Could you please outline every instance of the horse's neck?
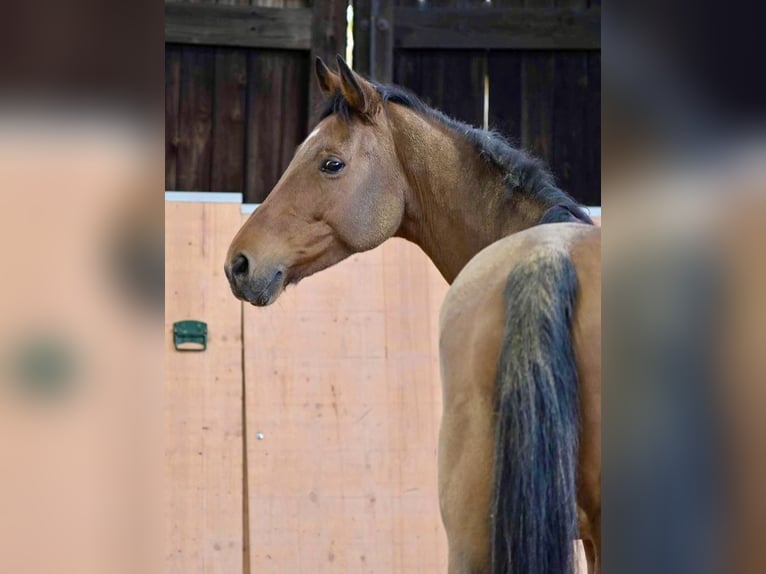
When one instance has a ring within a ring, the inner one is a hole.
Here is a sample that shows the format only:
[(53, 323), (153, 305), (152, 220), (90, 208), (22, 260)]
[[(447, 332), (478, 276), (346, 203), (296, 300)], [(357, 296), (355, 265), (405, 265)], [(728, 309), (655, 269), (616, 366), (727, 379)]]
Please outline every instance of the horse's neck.
[(388, 113), (399, 159), (407, 177), (411, 193), (407, 200), (404, 220), (398, 235), (417, 243), (431, 259), (450, 284), (469, 260), (485, 247), (503, 237), (531, 226), (538, 222), (542, 211), (534, 202), (518, 196), (510, 200), (502, 175), (490, 166), (479, 155), (475, 147), (447, 127), (432, 120), (426, 120), (410, 110), (396, 105)]

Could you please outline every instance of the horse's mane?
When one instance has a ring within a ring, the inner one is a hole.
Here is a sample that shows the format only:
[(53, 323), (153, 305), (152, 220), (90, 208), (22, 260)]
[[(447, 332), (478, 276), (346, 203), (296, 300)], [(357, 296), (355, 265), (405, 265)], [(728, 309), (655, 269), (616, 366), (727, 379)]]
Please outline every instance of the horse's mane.
[[(579, 221), (592, 224), (592, 221), (585, 211), (572, 197), (557, 187), (553, 176), (541, 161), (514, 147), (501, 135), (494, 131), (479, 129), (449, 117), (445, 114), (427, 105), (415, 95), (403, 88), (396, 86), (386, 86), (372, 83), (384, 103), (389, 102), (396, 103), (443, 124), (460, 135), (477, 148), (481, 157), (495, 165), (504, 173), (508, 190), (512, 193), (520, 192), (527, 197), (549, 207), (538, 223), (549, 223), (565, 221)], [(348, 121), (352, 118), (353, 112), (339, 91), (325, 101), (320, 117), (322, 119), (334, 114)]]

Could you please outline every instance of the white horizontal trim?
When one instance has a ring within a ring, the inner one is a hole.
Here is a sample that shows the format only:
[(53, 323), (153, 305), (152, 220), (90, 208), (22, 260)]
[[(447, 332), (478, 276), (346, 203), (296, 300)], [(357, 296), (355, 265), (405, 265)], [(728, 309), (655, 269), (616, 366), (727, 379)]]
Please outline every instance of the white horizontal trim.
[(186, 191), (182, 192), (172, 191), (165, 191), (165, 201), (170, 202), (190, 202), (240, 204), (243, 202), (243, 195), (239, 193), (209, 192), (200, 192)]
[(585, 209), (589, 216), (592, 217), (601, 217), (601, 206), (586, 206)]
[(260, 204), (247, 203), (243, 203), (241, 206), (241, 213), (244, 214), (252, 214)]

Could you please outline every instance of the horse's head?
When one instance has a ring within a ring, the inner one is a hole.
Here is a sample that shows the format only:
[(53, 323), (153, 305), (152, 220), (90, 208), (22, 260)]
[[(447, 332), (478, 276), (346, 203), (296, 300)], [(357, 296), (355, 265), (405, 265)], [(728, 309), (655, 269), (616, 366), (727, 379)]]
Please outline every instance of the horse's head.
[(374, 86), (355, 73), (338, 56), (339, 74), (331, 72), (320, 59), (316, 60), (316, 74), (323, 93), (333, 102), (337, 112), (327, 115), (299, 147), (288, 167), (266, 200), (260, 205), (234, 238), (227, 255), (225, 270), (234, 294), (239, 298), (260, 306), (273, 303), (287, 285), (339, 262), (351, 254), (374, 248), (396, 233), (401, 224), (405, 206), (406, 179), (397, 157), (392, 134), (384, 112), (380, 95)]

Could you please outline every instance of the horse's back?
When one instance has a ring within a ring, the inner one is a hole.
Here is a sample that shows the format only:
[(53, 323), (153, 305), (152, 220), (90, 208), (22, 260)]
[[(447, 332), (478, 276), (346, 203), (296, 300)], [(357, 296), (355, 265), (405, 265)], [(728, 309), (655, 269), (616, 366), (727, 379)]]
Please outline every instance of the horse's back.
[[(443, 332), (456, 313), (463, 314), (467, 307), (480, 308), (494, 301), (501, 305), (503, 292), (510, 272), (519, 264), (532, 258), (564, 253), (572, 258), (579, 280), (590, 288), (592, 283), (597, 281), (600, 287), (600, 228), (576, 223), (563, 223), (541, 225), (507, 236), (490, 245), (476, 255), (459, 274), (449, 289), (441, 310), (440, 327)], [(598, 314), (600, 319), (600, 300), (599, 296)]]

